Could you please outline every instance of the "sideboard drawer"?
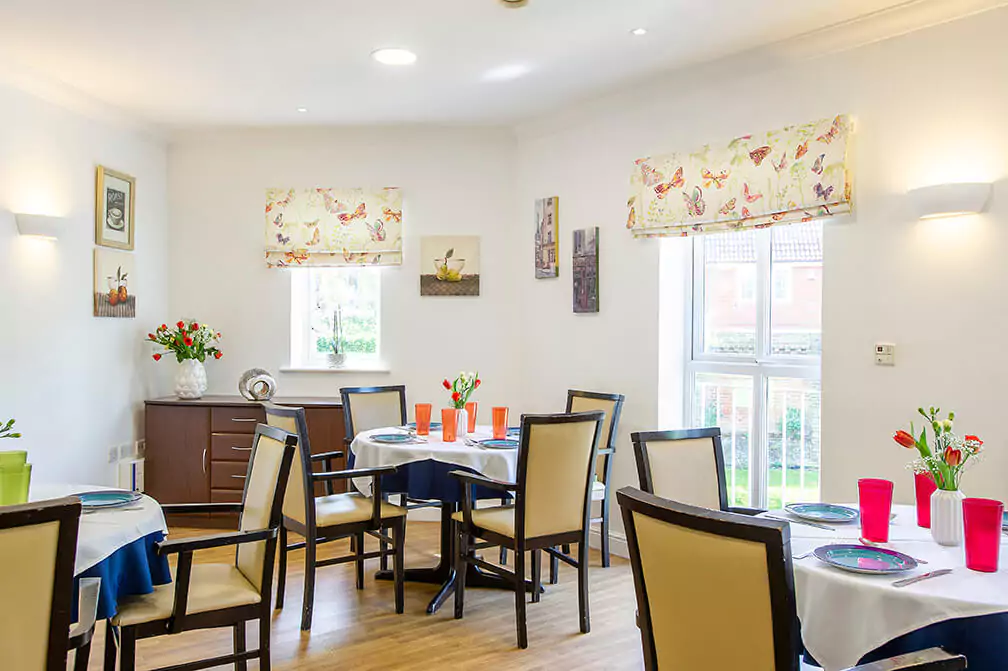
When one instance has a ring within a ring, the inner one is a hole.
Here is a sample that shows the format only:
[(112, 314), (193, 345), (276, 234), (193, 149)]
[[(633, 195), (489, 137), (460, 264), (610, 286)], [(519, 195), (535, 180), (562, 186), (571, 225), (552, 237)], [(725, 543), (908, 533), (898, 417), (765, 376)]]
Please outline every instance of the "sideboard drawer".
[(243, 490), (220, 489), (212, 489), (210, 493), (210, 503), (242, 503)]
[(229, 462), (221, 461), (213, 461), (211, 464), (211, 489), (242, 490), (244, 486), (248, 468), (247, 462), (243, 462), (233, 461)]
[(249, 460), (252, 448), (253, 434), (241, 434), (216, 433), (211, 436), (211, 459), (215, 461), (239, 461), (245, 463)]
[(265, 423), (265, 413), (261, 406), (239, 407), (225, 407), (212, 407), (211, 412), (211, 432), (216, 433), (242, 433), (253, 434), (257, 423)]

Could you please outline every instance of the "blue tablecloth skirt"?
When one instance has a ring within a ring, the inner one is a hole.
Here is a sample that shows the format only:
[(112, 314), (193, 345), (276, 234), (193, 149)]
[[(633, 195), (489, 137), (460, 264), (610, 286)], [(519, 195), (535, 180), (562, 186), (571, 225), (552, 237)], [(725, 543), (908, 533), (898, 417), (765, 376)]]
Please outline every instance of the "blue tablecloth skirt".
[(148, 594), (152, 592), (155, 585), (169, 584), (172, 580), (169, 565), (166, 558), (156, 553), (155, 544), (164, 539), (164, 534), (156, 531), (125, 546), (74, 578), (72, 613), (77, 613), (78, 582), (80, 578), (97, 577), (101, 579), (101, 584), (97, 616), (99, 620), (112, 617), (117, 611), (119, 599), (126, 596)]
[[(412, 499), (435, 500), (450, 503), (457, 503), (461, 501), (461, 482), (448, 474), (452, 471), (461, 471), (478, 474), (475, 470), (463, 466), (431, 460), (425, 460), (400, 465), (394, 474), (383, 476), (381, 480), (382, 491), (387, 494), (405, 493)], [(483, 487), (475, 487), (474, 499), (499, 499), (503, 496), (508, 496), (499, 491)]]

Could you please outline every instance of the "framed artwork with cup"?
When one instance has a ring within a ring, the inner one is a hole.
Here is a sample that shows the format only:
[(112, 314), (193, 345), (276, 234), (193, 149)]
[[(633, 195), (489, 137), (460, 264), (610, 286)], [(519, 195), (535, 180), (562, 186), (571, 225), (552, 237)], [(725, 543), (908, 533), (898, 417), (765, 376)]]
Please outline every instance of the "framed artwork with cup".
[(96, 180), (96, 200), (95, 241), (97, 245), (130, 251), (134, 249), (135, 178), (134, 177), (98, 165)]

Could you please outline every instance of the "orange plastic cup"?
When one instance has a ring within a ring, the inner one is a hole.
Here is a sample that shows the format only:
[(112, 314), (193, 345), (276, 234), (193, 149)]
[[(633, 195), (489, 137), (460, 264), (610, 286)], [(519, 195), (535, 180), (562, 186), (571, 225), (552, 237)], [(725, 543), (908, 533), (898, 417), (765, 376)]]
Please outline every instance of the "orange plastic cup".
[(468, 422), (467, 429), (468, 433), (472, 433), (476, 431), (478, 403), (476, 402), (468, 402), (465, 406), (466, 412), (467, 410)]
[(499, 440), (505, 439), (507, 435), (508, 407), (492, 407), (493, 438)]
[(446, 443), (455, 443), (457, 437), (456, 433), (458, 416), (458, 410), (454, 408), (445, 408), (441, 410), (442, 420), (442, 440)]
[(415, 407), (416, 433), (421, 436), (425, 436), (429, 435), (431, 419), (432, 405), (429, 403), (417, 403)]

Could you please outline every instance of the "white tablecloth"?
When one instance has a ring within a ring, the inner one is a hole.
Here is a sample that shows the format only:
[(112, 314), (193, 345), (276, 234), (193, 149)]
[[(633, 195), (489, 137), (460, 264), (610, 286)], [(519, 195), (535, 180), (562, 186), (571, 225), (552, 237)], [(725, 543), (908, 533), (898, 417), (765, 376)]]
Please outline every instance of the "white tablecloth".
[[(890, 527), (890, 542), (882, 546), (928, 561), (910, 574), (891, 576), (875, 576), (854, 574), (831, 567), (810, 556), (793, 562), (798, 615), (801, 621), (803, 642), (808, 650), (827, 671), (854, 666), (862, 656), (897, 637), (941, 621), (1008, 611), (1008, 537), (1002, 535), (1001, 568), (997, 573), (978, 573), (965, 568), (963, 547), (944, 548), (933, 541), (929, 530), (917, 527), (914, 506), (893, 506), (896, 516)], [(826, 544), (859, 542), (860, 524), (836, 525), (833, 532), (796, 524), (791, 524), (792, 554), (796, 556)], [(941, 568), (953, 568), (952, 574), (900, 588), (892, 587), (893, 580)], [(783, 511), (772, 511), (775, 516), (788, 517)]]
[[(413, 462), (431, 460), (466, 467), (491, 478), (511, 482), (515, 479), (517, 471), (518, 449), (493, 449), (468, 446), (461, 437), (454, 443), (443, 443), (441, 429), (433, 430), (423, 443), (392, 444), (379, 443), (371, 439), (371, 435), (386, 433), (404, 433), (398, 428), (384, 428), (359, 433), (352, 442), (350, 449), (355, 456), (354, 468), (366, 468), (384, 466), (398, 466)], [(492, 437), (492, 428), (478, 425), (477, 430), (470, 436), (474, 441)], [(371, 478), (355, 478), (354, 483), (358, 490), (369, 495), (371, 491)]]
[[(83, 513), (80, 521), (74, 574), (79, 574), (102, 561), (121, 548), (147, 535), (158, 531), (167, 534), (168, 528), (160, 505), (151, 497), (144, 495), (139, 501), (127, 507), (101, 511)], [(32, 484), (29, 499), (35, 501), (58, 498), (84, 492), (111, 489), (107, 487), (87, 485)]]

